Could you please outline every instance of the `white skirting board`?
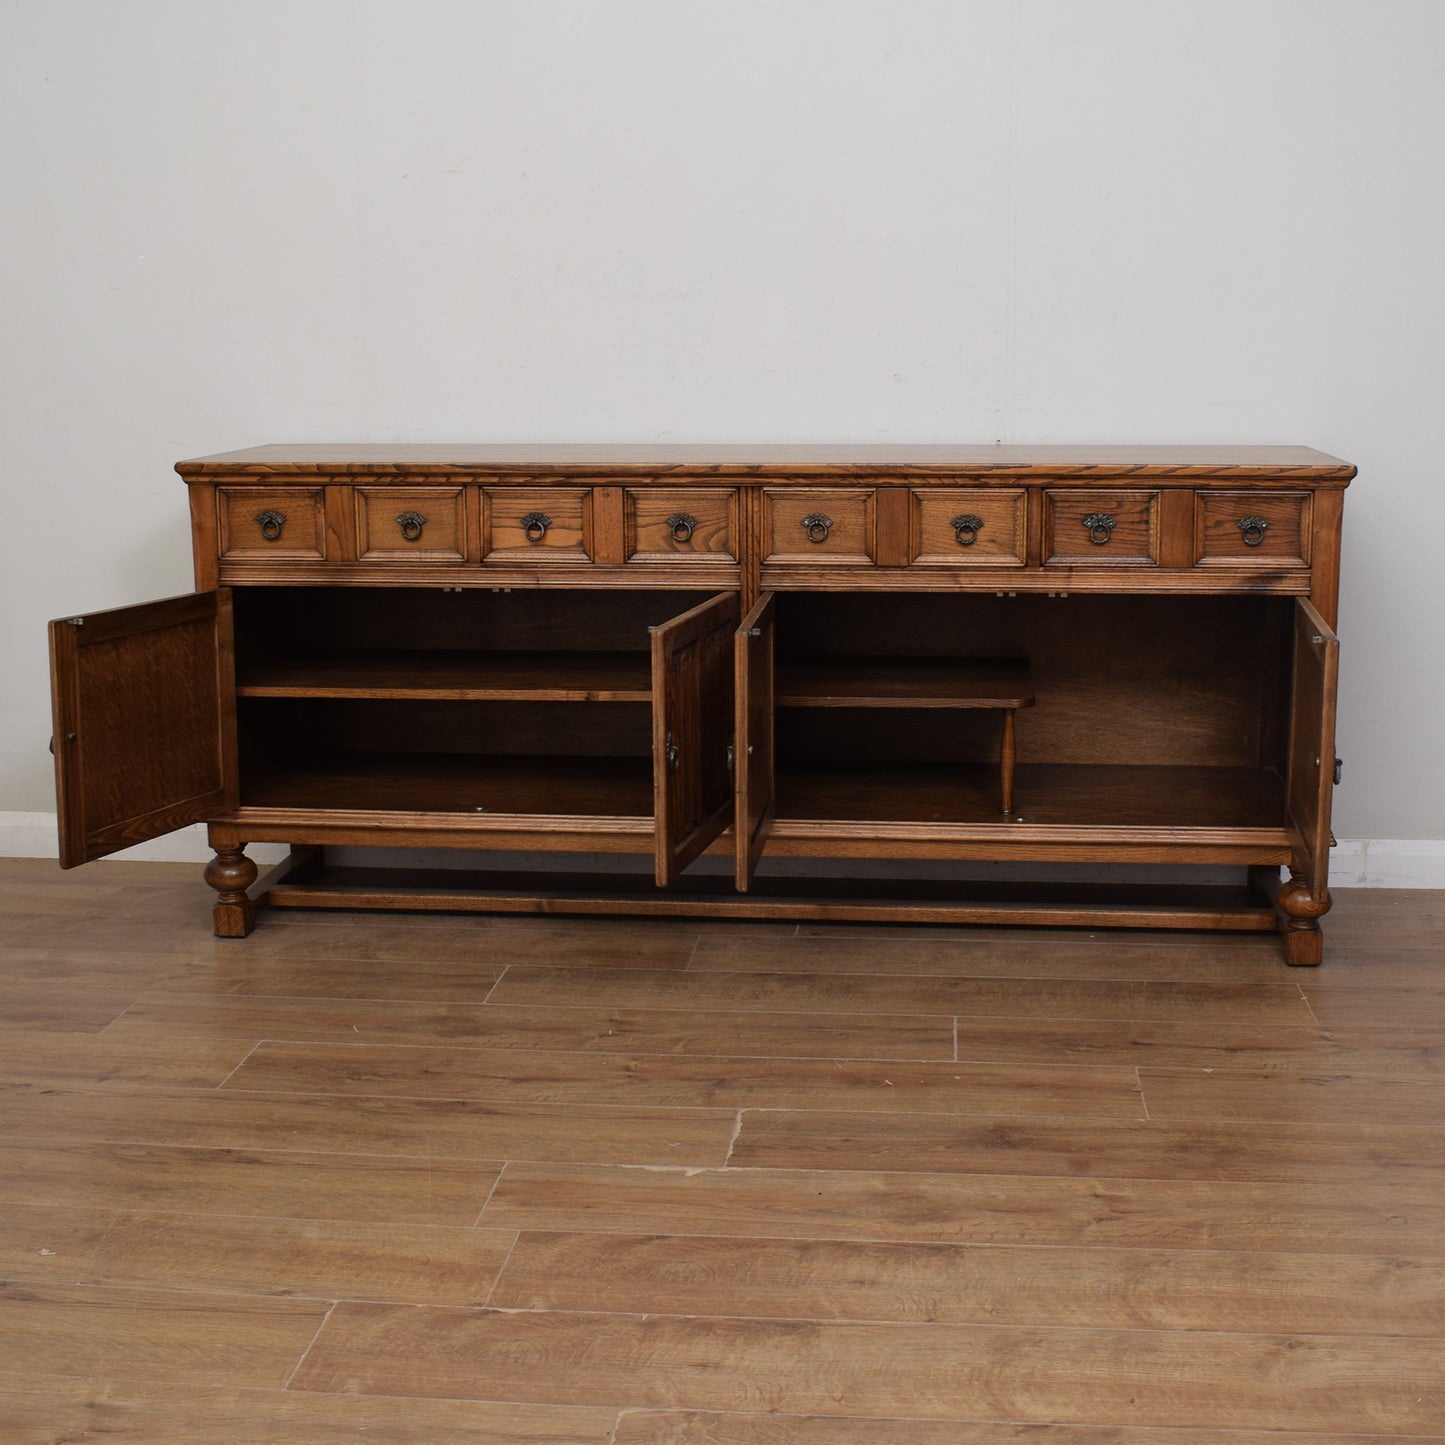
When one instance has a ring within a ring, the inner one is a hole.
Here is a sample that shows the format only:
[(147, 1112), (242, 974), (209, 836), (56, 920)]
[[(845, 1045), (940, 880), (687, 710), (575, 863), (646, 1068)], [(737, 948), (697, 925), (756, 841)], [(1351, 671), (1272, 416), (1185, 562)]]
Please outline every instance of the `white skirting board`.
[[(1331, 855), (1330, 882), (1337, 887), (1445, 888), (1445, 839), (1341, 839)], [(51, 813), (11, 812), (0, 812), (0, 857), (57, 857), (56, 816)], [(204, 862), (212, 856), (206, 841), (204, 826), (193, 826), (113, 856), (128, 860)], [(287, 851), (283, 844), (252, 844), (247, 854), (262, 866), (281, 860)]]

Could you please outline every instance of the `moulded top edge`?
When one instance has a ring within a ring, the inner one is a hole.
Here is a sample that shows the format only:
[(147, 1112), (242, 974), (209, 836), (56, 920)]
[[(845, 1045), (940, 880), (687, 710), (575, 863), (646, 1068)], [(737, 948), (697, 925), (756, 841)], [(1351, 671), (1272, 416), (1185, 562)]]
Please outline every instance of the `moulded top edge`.
[(380, 475), (474, 473), (576, 476), (720, 477), (917, 475), (921, 476), (1075, 478), (1123, 477), (1264, 479), (1285, 477), (1301, 481), (1346, 483), (1357, 474), (1353, 464), (1305, 446), (1071, 446), (827, 445), (343, 444), (268, 445), (185, 460), (175, 466), (184, 478)]

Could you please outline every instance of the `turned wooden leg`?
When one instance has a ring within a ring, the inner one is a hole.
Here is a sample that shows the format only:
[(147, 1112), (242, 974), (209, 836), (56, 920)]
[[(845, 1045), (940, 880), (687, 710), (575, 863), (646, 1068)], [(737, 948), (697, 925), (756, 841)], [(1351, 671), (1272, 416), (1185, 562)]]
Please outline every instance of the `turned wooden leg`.
[(1011, 814), (1013, 807), (1014, 779), (1016, 755), (1015, 730), (1015, 713), (1013, 709), (1006, 709), (1003, 714), (1003, 726), (1000, 753), (1000, 770), (1002, 813)]
[(1280, 911), (1285, 963), (1295, 966), (1318, 966), (1323, 960), (1323, 937), (1318, 921), (1330, 908), (1332, 901), (1327, 892), (1319, 899), (1312, 895), (1302, 875), (1292, 867), (1289, 880), (1283, 884), (1276, 898), (1276, 906)]
[(204, 874), (205, 881), (219, 893), (213, 912), (214, 932), (217, 937), (246, 937), (254, 926), (254, 904), (245, 891), (258, 877), (257, 865), (245, 855), (243, 844), (233, 848), (216, 850), (215, 857), (207, 864)]

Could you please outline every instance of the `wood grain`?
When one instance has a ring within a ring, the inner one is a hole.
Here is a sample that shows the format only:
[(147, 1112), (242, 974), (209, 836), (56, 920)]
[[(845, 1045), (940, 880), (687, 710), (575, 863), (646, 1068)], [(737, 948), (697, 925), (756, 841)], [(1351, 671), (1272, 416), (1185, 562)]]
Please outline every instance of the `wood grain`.
[(1438, 1336), (1445, 1328), (1445, 1260), (1149, 1249), (1105, 1251), (1064, 1247), (934, 1245), (674, 1236), (528, 1232), (521, 1235), (490, 1304), (515, 1309), (891, 1321), (1042, 1325), (1062, 1327)]
[(613, 1404), (620, 1391), (640, 1405), (721, 1408), (739, 1398), (778, 1411), (976, 1418), (991, 1415), (1044, 1423), (1068, 1416), (1082, 1423), (1123, 1423), (1163, 1413), (1182, 1426), (1205, 1428), (1271, 1427), (1421, 1430), (1435, 1425), (1445, 1404), (1445, 1366), (1433, 1343), (1358, 1337), (1214, 1334), (1183, 1337), (1167, 1333), (866, 1324), (555, 1313), (539, 1314), (338, 1304), (296, 1376), (297, 1389), (490, 1399), (502, 1391), (578, 1404)]
[[(878, 1445), (883, 1442), (911, 1445), (1007, 1445), (1013, 1441), (1031, 1445), (1189, 1445), (1210, 1435), (1165, 1428), (1031, 1424), (1014, 1426), (996, 1420), (939, 1422), (913, 1418), (869, 1419), (672, 1410), (626, 1412), (621, 1419), (613, 1445)], [(1379, 1433), (1355, 1434), (1307, 1432), (1290, 1432), (1287, 1445), (1379, 1445)], [(1232, 1430), (1220, 1440), (1228, 1445), (1286, 1445), (1277, 1431)], [(1411, 1435), (1418, 1445), (1440, 1445), (1445, 1435)]]
[(978, 1119), (939, 1114), (835, 1113), (816, 1107), (810, 1110), (750, 1110), (745, 1113), (728, 1162), (734, 1166), (771, 1169), (848, 1169), (1172, 1179), (1315, 1181), (1445, 1180), (1445, 1124), (1410, 1129), (1370, 1123), (1259, 1122), (1245, 1133), (1233, 1122), (1170, 1123), (1151, 1117), (1147, 1120), (1013, 1117)]
[(529, 1051), (524, 1062), (512, 1050), (396, 1048), (366, 1045), (332, 1046), (262, 1043), (227, 1082), (227, 1088), (309, 1094), (398, 1095), (556, 1103), (638, 1103), (653, 1107), (770, 1108), (856, 1108), (882, 1111), (935, 1110), (947, 1113), (1045, 1114), (1087, 1118), (1141, 1118), (1142, 1112), (1135, 1071), (1123, 1068), (1013, 1067), (998, 1065), (777, 1059), (761, 1071), (756, 1061), (725, 1057)]
[(1139, 1073), (1151, 1119), (1202, 1119), (1297, 1124), (1353, 1124), (1376, 1130), (1393, 1125), (1424, 1126), (1418, 1137), (1423, 1151), (1432, 1132), (1445, 1128), (1445, 1083), (1420, 1083), (1357, 1078), (1342, 1074), (1293, 1075), (1280, 1072), (1215, 1074), (1150, 1069)]
[(717, 973), (655, 974), (644, 970), (519, 967), (509, 970), (490, 997), (497, 1004), (581, 1003), (622, 1007), (677, 1003), (685, 998), (695, 1006), (726, 1010), (787, 1010), (879, 1014), (1148, 1019), (1223, 1022), (1238, 1020), (1300, 1024), (1314, 1022), (1296, 987), (1284, 983), (1243, 986), (1098, 980), (1000, 980), (811, 974)]
[(486, 1227), (499, 1228), (941, 1243), (1045, 1244), (1384, 1254), (1437, 1254), (1445, 1229), (1445, 1201), (1435, 1180), (1339, 1190), (1328, 1185), (1304, 1183), (1114, 1179), (797, 1170), (676, 1170), (515, 1164), (508, 1166), (479, 1219)]
[(97, 1438), (149, 1445), (349, 1445), (361, 1439), (400, 1445), (609, 1445), (616, 1411), (554, 1406), (307, 1394), (284, 1390), (126, 1380), (49, 1377), (31, 1378), (0, 1374), (0, 1435), (11, 1445), (46, 1445)]
[(282, 1152), (78, 1142), (0, 1139), (0, 1200), (49, 1206), (76, 1203), (119, 1210), (190, 1211), (214, 1214), (471, 1225), (502, 1171), (500, 1163), (324, 1154), (299, 1150)]
[(735, 1124), (734, 1114), (726, 1111), (480, 1103), (467, 1101), (274, 1095), (236, 1090), (153, 1090), (133, 1094), (118, 1090), (32, 1090), (12, 1087), (0, 1094), (0, 1113), (11, 1136), (251, 1150), (294, 1149), (318, 1152), (422, 1156), (475, 1161), (505, 1158), (705, 1164), (722, 1164)]
[(273, 998), (194, 998), (154, 995), (141, 999), (112, 1024), (107, 1035), (173, 1035), (324, 1042), (438, 1044), (549, 1050), (564, 1049), (675, 1054), (723, 1052), (743, 1057), (950, 1059), (953, 1052), (952, 1022), (944, 1016), (892, 1015), (885, 1019), (829, 1013), (712, 1012), (704, 1009), (573, 1007), (567, 1005), (471, 1006)]
[(325, 1302), (261, 1298), (235, 1295), (0, 1282), (0, 1355), (10, 1372), (49, 1371), (62, 1363), (74, 1374), (129, 1373), (141, 1378), (212, 1383), (224, 1380), (240, 1384), (282, 1386), (316, 1334), (329, 1308)]
[(452, 1227), (275, 1218), (245, 1220), (202, 1215), (137, 1213), (119, 1214), (73, 1277), (87, 1284), (295, 1297), (369, 1299), (416, 1303), (486, 1304), (497, 1276), (516, 1239), (511, 1232)]

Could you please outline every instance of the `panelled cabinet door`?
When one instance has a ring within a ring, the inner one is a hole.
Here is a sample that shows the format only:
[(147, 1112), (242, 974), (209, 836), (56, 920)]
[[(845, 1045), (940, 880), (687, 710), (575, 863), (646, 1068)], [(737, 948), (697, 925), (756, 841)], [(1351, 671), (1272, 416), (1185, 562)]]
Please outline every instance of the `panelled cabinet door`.
[(764, 593), (742, 622), (735, 638), (736, 692), (735, 711), (735, 885), (740, 892), (747, 892), (774, 818), (774, 708), (775, 602), (773, 593)]
[(53, 720), (62, 867), (69, 868), (233, 809), (237, 802), (234, 735), (234, 673), (230, 590), (220, 589), (50, 623)]
[(1335, 721), (1339, 639), (1308, 600), (1299, 597), (1295, 604), (1294, 653), (1288, 793), (1288, 821), (1297, 857), (1303, 860), (1304, 877), (1312, 896), (1320, 900), (1326, 896), (1329, 852), (1331, 844), (1330, 815), (1335, 758)]
[(733, 795), (730, 749), (733, 718), (733, 637), (740, 615), (737, 595), (723, 593), (651, 630), (655, 843), (656, 883), (667, 887), (732, 821)]

